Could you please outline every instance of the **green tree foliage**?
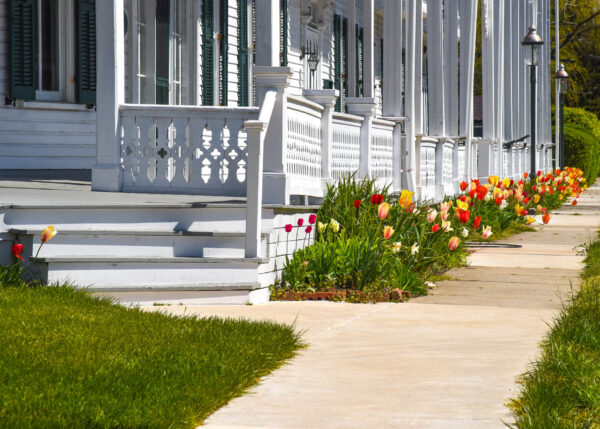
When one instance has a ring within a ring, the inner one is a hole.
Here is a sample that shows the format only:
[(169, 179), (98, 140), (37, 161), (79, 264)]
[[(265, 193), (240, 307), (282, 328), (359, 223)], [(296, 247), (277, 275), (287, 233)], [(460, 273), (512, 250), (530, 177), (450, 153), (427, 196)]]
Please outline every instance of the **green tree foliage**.
[[(582, 107), (599, 115), (600, 111), (600, 2), (596, 0), (560, 0), (559, 4), (560, 30), (560, 62), (564, 64), (571, 78), (569, 82), (570, 87), (565, 96), (567, 105)], [(552, 39), (552, 57), (554, 61), (555, 40)], [(554, 9), (551, 21), (554, 23)], [(554, 35), (554, 25), (552, 25), (552, 34)], [(553, 61), (553, 71), (555, 66)]]

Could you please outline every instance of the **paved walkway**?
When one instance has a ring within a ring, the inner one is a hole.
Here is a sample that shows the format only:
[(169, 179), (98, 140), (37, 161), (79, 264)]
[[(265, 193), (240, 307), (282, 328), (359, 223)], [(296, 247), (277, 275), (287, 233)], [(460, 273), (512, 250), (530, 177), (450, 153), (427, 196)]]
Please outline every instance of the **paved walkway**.
[(287, 365), (267, 377), (249, 394), (236, 399), (212, 415), (206, 423), (209, 428), (498, 428), (512, 419), (504, 403), (516, 394), (515, 377), (525, 370), (538, 351), (538, 345), (561, 302), (577, 287), (581, 258), (575, 247), (594, 238), (600, 222), (600, 187), (585, 192), (576, 208), (569, 207), (554, 213), (550, 224), (506, 241), (524, 246), (517, 249), (478, 249), (471, 257), (471, 267), (454, 270), (448, 274), (455, 280), (441, 282), (429, 296), (412, 300), (407, 304), (360, 305), (341, 303), (272, 303), (260, 306), (170, 307), (166, 310), (176, 313), (262, 318), (292, 323), (305, 332), (304, 337), (310, 346)]

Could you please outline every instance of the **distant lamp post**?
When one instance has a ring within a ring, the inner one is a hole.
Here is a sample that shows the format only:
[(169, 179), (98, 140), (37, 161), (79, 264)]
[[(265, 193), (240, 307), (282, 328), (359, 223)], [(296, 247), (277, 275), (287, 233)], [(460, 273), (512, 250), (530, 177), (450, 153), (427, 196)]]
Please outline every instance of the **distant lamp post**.
[(301, 61), (304, 57), (308, 57), (307, 61), (310, 73), (310, 87), (314, 89), (315, 83), (315, 75), (318, 65), (320, 61), (319, 52), (319, 45), (309, 42), (306, 46), (302, 48), (300, 57)]
[(564, 65), (561, 62), (559, 69), (555, 74), (555, 78), (558, 83), (559, 101), (559, 107), (555, 113), (559, 115), (560, 132), (559, 145), (559, 165), (562, 170), (565, 166), (564, 143), (564, 93), (566, 92), (569, 76), (565, 69)]
[(531, 25), (527, 34), (521, 43), (523, 46), (531, 48), (531, 54), (529, 62), (530, 69), (531, 97), (531, 133), (530, 131), (531, 137), (530, 154), (531, 158), (530, 175), (532, 179), (536, 177), (536, 159), (537, 137), (536, 133), (537, 123), (537, 99), (536, 95), (537, 77), (537, 66), (539, 62), (539, 54), (540, 46), (544, 43), (541, 37), (537, 32), (535, 26)]

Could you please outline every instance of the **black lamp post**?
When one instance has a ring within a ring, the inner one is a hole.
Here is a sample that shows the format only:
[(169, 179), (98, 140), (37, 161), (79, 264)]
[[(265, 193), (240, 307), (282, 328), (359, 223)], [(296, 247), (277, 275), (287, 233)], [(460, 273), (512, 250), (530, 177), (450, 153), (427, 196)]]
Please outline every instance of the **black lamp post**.
[(527, 34), (521, 43), (524, 46), (531, 48), (530, 68), (531, 98), (531, 146), (530, 144), (531, 165), (530, 176), (532, 180), (536, 177), (536, 161), (537, 135), (536, 131), (537, 125), (537, 99), (536, 95), (537, 73), (537, 65), (539, 62), (539, 48), (544, 42), (536, 30), (535, 26), (531, 25)]
[(556, 72), (555, 77), (558, 83), (559, 99), (559, 105), (557, 110), (556, 108), (555, 114), (559, 114), (560, 133), (559, 144), (559, 165), (562, 170), (565, 166), (564, 143), (564, 93), (566, 92), (569, 76), (565, 69), (564, 65), (560, 64), (560, 69)]

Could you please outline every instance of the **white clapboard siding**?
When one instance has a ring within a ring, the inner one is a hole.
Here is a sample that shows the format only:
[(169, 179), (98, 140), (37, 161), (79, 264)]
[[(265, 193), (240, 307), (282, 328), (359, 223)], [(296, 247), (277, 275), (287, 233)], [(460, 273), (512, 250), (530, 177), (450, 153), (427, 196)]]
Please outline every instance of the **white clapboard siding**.
[(39, 110), (1, 107), (0, 112), (0, 169), (36, 169), (40, 168), (89, 169), (95, 164), (95, 149), (96, 113), (94, 112)]
[(238, 90), (239, 82), (238, 59), (238, 21), (237, 0), (229, 0), (228, 5), (228, 77), (227, 75), (228, 83), (228, 106), (237, 106), (239, 98)]
[(301, 49), (302, 47), (301, 15), (300, 5), (296, 2), (289, 2), (288, 9), (288, 36), (287, 40), (288, 50), (288, 67), (290, 67), (293, 74), (290, 80), (288, 89), (290, 94), (298, 96), (302, 95), (303, 84), (304, 80), (303, 60), (300, 60)]

